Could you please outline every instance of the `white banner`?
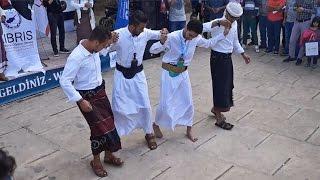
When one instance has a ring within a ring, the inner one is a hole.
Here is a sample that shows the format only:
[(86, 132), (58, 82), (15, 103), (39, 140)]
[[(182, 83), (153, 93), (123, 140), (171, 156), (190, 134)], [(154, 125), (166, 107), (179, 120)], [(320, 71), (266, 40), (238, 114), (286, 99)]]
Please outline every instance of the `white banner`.
[[(34, 18), (33, 16), (32, 20), (28, 20), (23, 17), (14, 9), (10, 9), (5, 11), (6, 21), (3, 23), (1, 23), (3, 31), (3, 36), (2, 36), (7, 56), (8, 61), (8, 65), (5, 73), (6, 77), (17, 77), (23, 75), (28, 72), (40, 71), (44, 72), (43, 67), (41, 63), (38, 51), (36, 36), (36, 32)], [(22, 69), (24, 73), (20, 73)]]

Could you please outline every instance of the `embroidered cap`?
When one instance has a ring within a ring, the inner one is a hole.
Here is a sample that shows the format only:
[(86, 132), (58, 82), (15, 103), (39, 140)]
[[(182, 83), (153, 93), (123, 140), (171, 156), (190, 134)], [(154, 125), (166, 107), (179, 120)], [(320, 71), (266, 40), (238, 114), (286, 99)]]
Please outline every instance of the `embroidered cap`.
[(226, 7), (226, 10), (231, 16), (236, 17), (240, 17), (243, 13), (243, 9), (239, 3), (235, 2), (229, 2)]

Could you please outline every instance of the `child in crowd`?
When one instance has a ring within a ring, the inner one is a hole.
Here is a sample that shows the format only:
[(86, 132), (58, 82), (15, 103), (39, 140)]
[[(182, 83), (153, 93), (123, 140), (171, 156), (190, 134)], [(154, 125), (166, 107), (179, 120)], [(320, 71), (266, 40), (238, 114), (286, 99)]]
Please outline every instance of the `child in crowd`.
[[(320, 21), (320, 17), (315, 17), (312, 21), (312, 22), (309, 28), (305, 30), (302, 34), (300, 38), (300, 50), (303, 50), (305, 46), (306, 43), (311, 42), (318, 42), (320, 39), (320, 33), (319, 29)], [(309, 56), (308, 59), (307, 64), (304, 66), (309, 67), (311, 66), (311, 60), (312, 62), (312, 68), (316, 68), (317, 66), (317, 62), (318, 56)]]

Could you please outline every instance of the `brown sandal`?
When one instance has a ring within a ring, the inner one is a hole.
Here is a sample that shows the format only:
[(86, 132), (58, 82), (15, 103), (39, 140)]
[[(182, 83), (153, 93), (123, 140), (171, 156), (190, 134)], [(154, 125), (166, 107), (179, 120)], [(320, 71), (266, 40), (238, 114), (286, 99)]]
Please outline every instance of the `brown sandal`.
[(90, 164), (92, 168), (92, 169), (97, 176), (100, 177), (104, 177), (108, 176), (108, 174), (105, 170), (101, 164), (94, 164), (93, 160), (92, 162), (91, 160)]
[(124, 163), (121, 159), (114, 156), (111, 158), (106, 158), (104, 159), (104, 163), (119, 167), (120, 165), (121, 167)]
[(146, 135), (145, 138), (146, 140), (149, 148), (150, 150), (154, 150), (157, 149), (157, 144), (155, 138), (156, 137), (152, 134), (153, 135), (148, 135), (150, 136)]

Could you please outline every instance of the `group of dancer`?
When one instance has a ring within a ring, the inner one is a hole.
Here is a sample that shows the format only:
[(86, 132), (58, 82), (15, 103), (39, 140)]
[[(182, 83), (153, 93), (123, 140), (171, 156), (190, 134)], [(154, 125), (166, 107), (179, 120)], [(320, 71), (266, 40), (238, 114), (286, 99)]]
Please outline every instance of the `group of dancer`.
[[(148, 147), (152, 150), (157, 148), (156, 138), (163, 138), (160, 127), (173, 130), (178, 125), (187, 126), (187, 136), (193, 143), (197, 140), (192, 133), (192, 129), (194, 113), (194, 107), (192, 97), (191, 85), (187, 69), (190, 65), (197, 46), (211, 49), (211, 56), (210, 60), (212, 80), (214, 105), (211, 111), (215, 116), (217, 126), (230, 131), (234, 126), (227, 122), (222, 112), (228, 112), (233, 105), (232, 93), (233, 85), (233, 69), (231, 55), (234, 52), (242, 55), (246, 63), (250, 63), (250, 57), (245, 54), (238, 40), (236, 20), (241, 16), (243, 11), (240, 4), (232, 2), (227, 5), (224, 17), (204, 24), (197, 20), (191, 20), (184, 29), (169, 33), (165, 28), (159, 31), (147, 29), (146, 26), (148, 19), (142, 11), (136, 11), (130, 14), (128, 26), (111, 32), (103, 26), (98, 26), (93, 29), (89, 38), (80, 41), (78, 46), (74, 49), (68, 58), (60, 82), (61, 86), (70, 101), (76, 103), (91, 129), (91, 147), (93, 158), (90, 164), (95, 174), (100, 177), (104, 177), (108, 175), (101, 163), (100, 154), (105, 151), (104, 162), (116, 166), (122, 166), (124, 161), (112, 154), (122, 148), (120, 137), (131, 133), (136, 129), (143, 129)], [(156, 54), (163, 52), (160, 92), (160, 98), (154, 122), (152, 120), (152, 114), (146, 77), (142, 63), (144, 51), (149, 40), (160, 40), (151, 46), (150, 53)], [(116, 66), (114, 73), (114, 77), (112, 97), (111, 105), (105, 91), (105, 83), (101, 76), (100, 54), (105, 54), (116, 50), (117, 55)], [(210, 39), (205, 39), (200, 35), (204, 32), (211, 32), (212, 36)]]

